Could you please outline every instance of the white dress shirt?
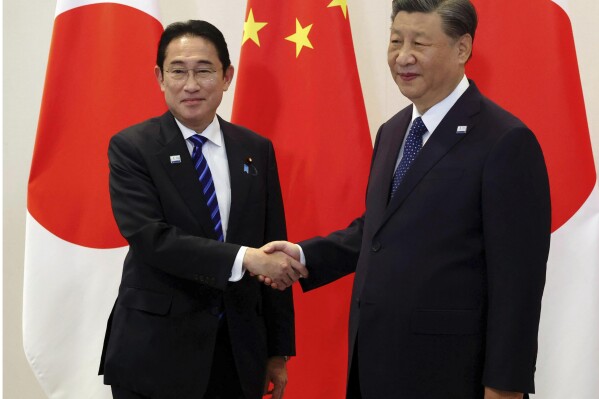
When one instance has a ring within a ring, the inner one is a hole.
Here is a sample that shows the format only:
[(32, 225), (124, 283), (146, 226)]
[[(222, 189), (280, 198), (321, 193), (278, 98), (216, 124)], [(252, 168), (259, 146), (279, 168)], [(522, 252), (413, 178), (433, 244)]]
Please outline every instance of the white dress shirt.
[[(424, 146), (435, 130), (449, 111), (469, 86), (468, 78), (464, 75), (457, 87), (444, 99), (432, 107), (422, 115), (418, 111), (414, 105), (413, 108), (412, 119), (407, 130), (408, 133), (412, 125), (415, 118), (421, 117), (423, 122), (427, 129), (427, 132), (422, 137), (422, 142)], [(408, 134), (406, 132), (396, 163), (395, 168), (396, 170), (403, 155), (405, 144)]]
[[(217, 117), (215, 116), (213, 122), (202, 132), (197, 132), (186, 127), (176, 119), (175, 120), (181, 131), (185, 140), (190, 156), (193, 152), (194, 144), (187, 139), (196, 134), (198, 134), (208, 139), (202, 146), (202, 152), (206, 160), (213, 178), (224, 238), (226, 240), (231, 201), (231, 194), (230, 175), (226, 150), (222, 131)], [(242, 246), (239, 251), (232, 266), (231, 276), (228, 280), (233, 282), (238, 281), (243, 277), (245, 271), (242, 266), (247, 247)]]

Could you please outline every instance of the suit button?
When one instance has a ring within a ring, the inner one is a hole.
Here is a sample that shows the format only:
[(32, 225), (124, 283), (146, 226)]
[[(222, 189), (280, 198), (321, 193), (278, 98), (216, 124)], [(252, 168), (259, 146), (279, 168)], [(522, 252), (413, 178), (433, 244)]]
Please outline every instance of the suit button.
[(371, 248), (373, 252), (378, 252), (381, 248), (381, 243), (377, 241), (375, 241), (374, 243), (373, 241)]

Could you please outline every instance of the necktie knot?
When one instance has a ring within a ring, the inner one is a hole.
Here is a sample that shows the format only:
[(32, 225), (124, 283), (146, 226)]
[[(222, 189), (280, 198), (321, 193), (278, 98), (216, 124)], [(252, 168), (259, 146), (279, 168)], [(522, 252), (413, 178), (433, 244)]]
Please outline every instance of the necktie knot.
[(422, 120), (421, 117), (418, 117), (414, 119), (410, 132), (417, 136), (422, 137), (427, 131), (427, 129)]
[(188, 138), (196, 147), (200, 147), (201, 148), (204, 143), (209, 140), (206, 137), (196, 134), (194, 135), (193, 135)]

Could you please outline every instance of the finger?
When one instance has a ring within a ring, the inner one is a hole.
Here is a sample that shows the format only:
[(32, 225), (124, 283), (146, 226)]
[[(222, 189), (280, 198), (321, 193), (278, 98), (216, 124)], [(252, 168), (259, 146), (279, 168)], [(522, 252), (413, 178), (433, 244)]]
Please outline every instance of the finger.
[(286, 275), (282, 275), (279, 279), (273, 280), (278, 284), (276, 285), (281, 286), (284, 288), (288, 287), (293, 283), (291, 279)]
[(265, 276), (261, 275), (258, 275), (257, 278), (260, 282), (265, 282)]
[(282, 240), (278, 246), (277, 244), (277, 250), (278, 250), (284, 253), (293, 259), (299, 261), (300, 257), (300, 253), (298, 248), (297, 245), (289, 242), (283, 241)]
[(279, 286), (275, 283), (271, 283), (270, 286), (271, 288), (275, 289), (279, 289)]
[(298, 281), (301, 276), (298, 272), (294, 271), (296, 270), (292, 268), (291, 269), (287, 274), (290, 279), (291, 279), (292, 283), (292, 284)]
[(296, 273), (300, 276), (297, 278), (307, 278), (309, 274), (309, 273), (306, 267), (302, 264), (294, 259), (290, 262), (290, 264), (295, 273)]
[(265, 253), (269, 254), (275, 251), (274, 247), (274, 243), (272, 242), (270, 242), (263, 246), (262, 249)]
[(261, 248), (264, 252), (269, 254), (278, 251), (282, 251), (285, 246), (285, 242), (283, 241), (275, 241), (268, 243)]
[(284, 384), (280, 384), (275, 383), (274, 386), (272, 395), (272, 399), (281, 399), (283, 398), (284, 388)]
[(264, 276), (261, 277), (263, 277), (263, 281), (261, 281), (265, 283), (264, 284), (268, 285), (272, 285), (273, 283), (272, 279), (268, 277)]

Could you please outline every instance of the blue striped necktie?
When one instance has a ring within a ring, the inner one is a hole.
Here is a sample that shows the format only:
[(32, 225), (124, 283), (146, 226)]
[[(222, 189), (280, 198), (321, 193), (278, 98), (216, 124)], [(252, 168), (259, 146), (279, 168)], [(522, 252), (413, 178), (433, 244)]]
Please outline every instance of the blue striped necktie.
[(422, 147), (422, 137), (428, 131), (421, 118), (422, 117), (417, 117), (413, 122), (408, 134), (408, 136), (405, 143), (403, 155), (393, 177), (391, 192), (391, 197), (392, 199), (405, 175), (417, 156)]
[(215, 231), (219, 241), (224, 241), (222, 225), (215, 188), (212, 176), (207, 162), (202, 152), (202, 145), (208, 140), (207, 138), (196, 134), (188, 138), (194, 145), (192, 153), (192, 159), (195, 168), (198, 173), (199, 178), (212, 220), (214, 224), (214, 231)]

